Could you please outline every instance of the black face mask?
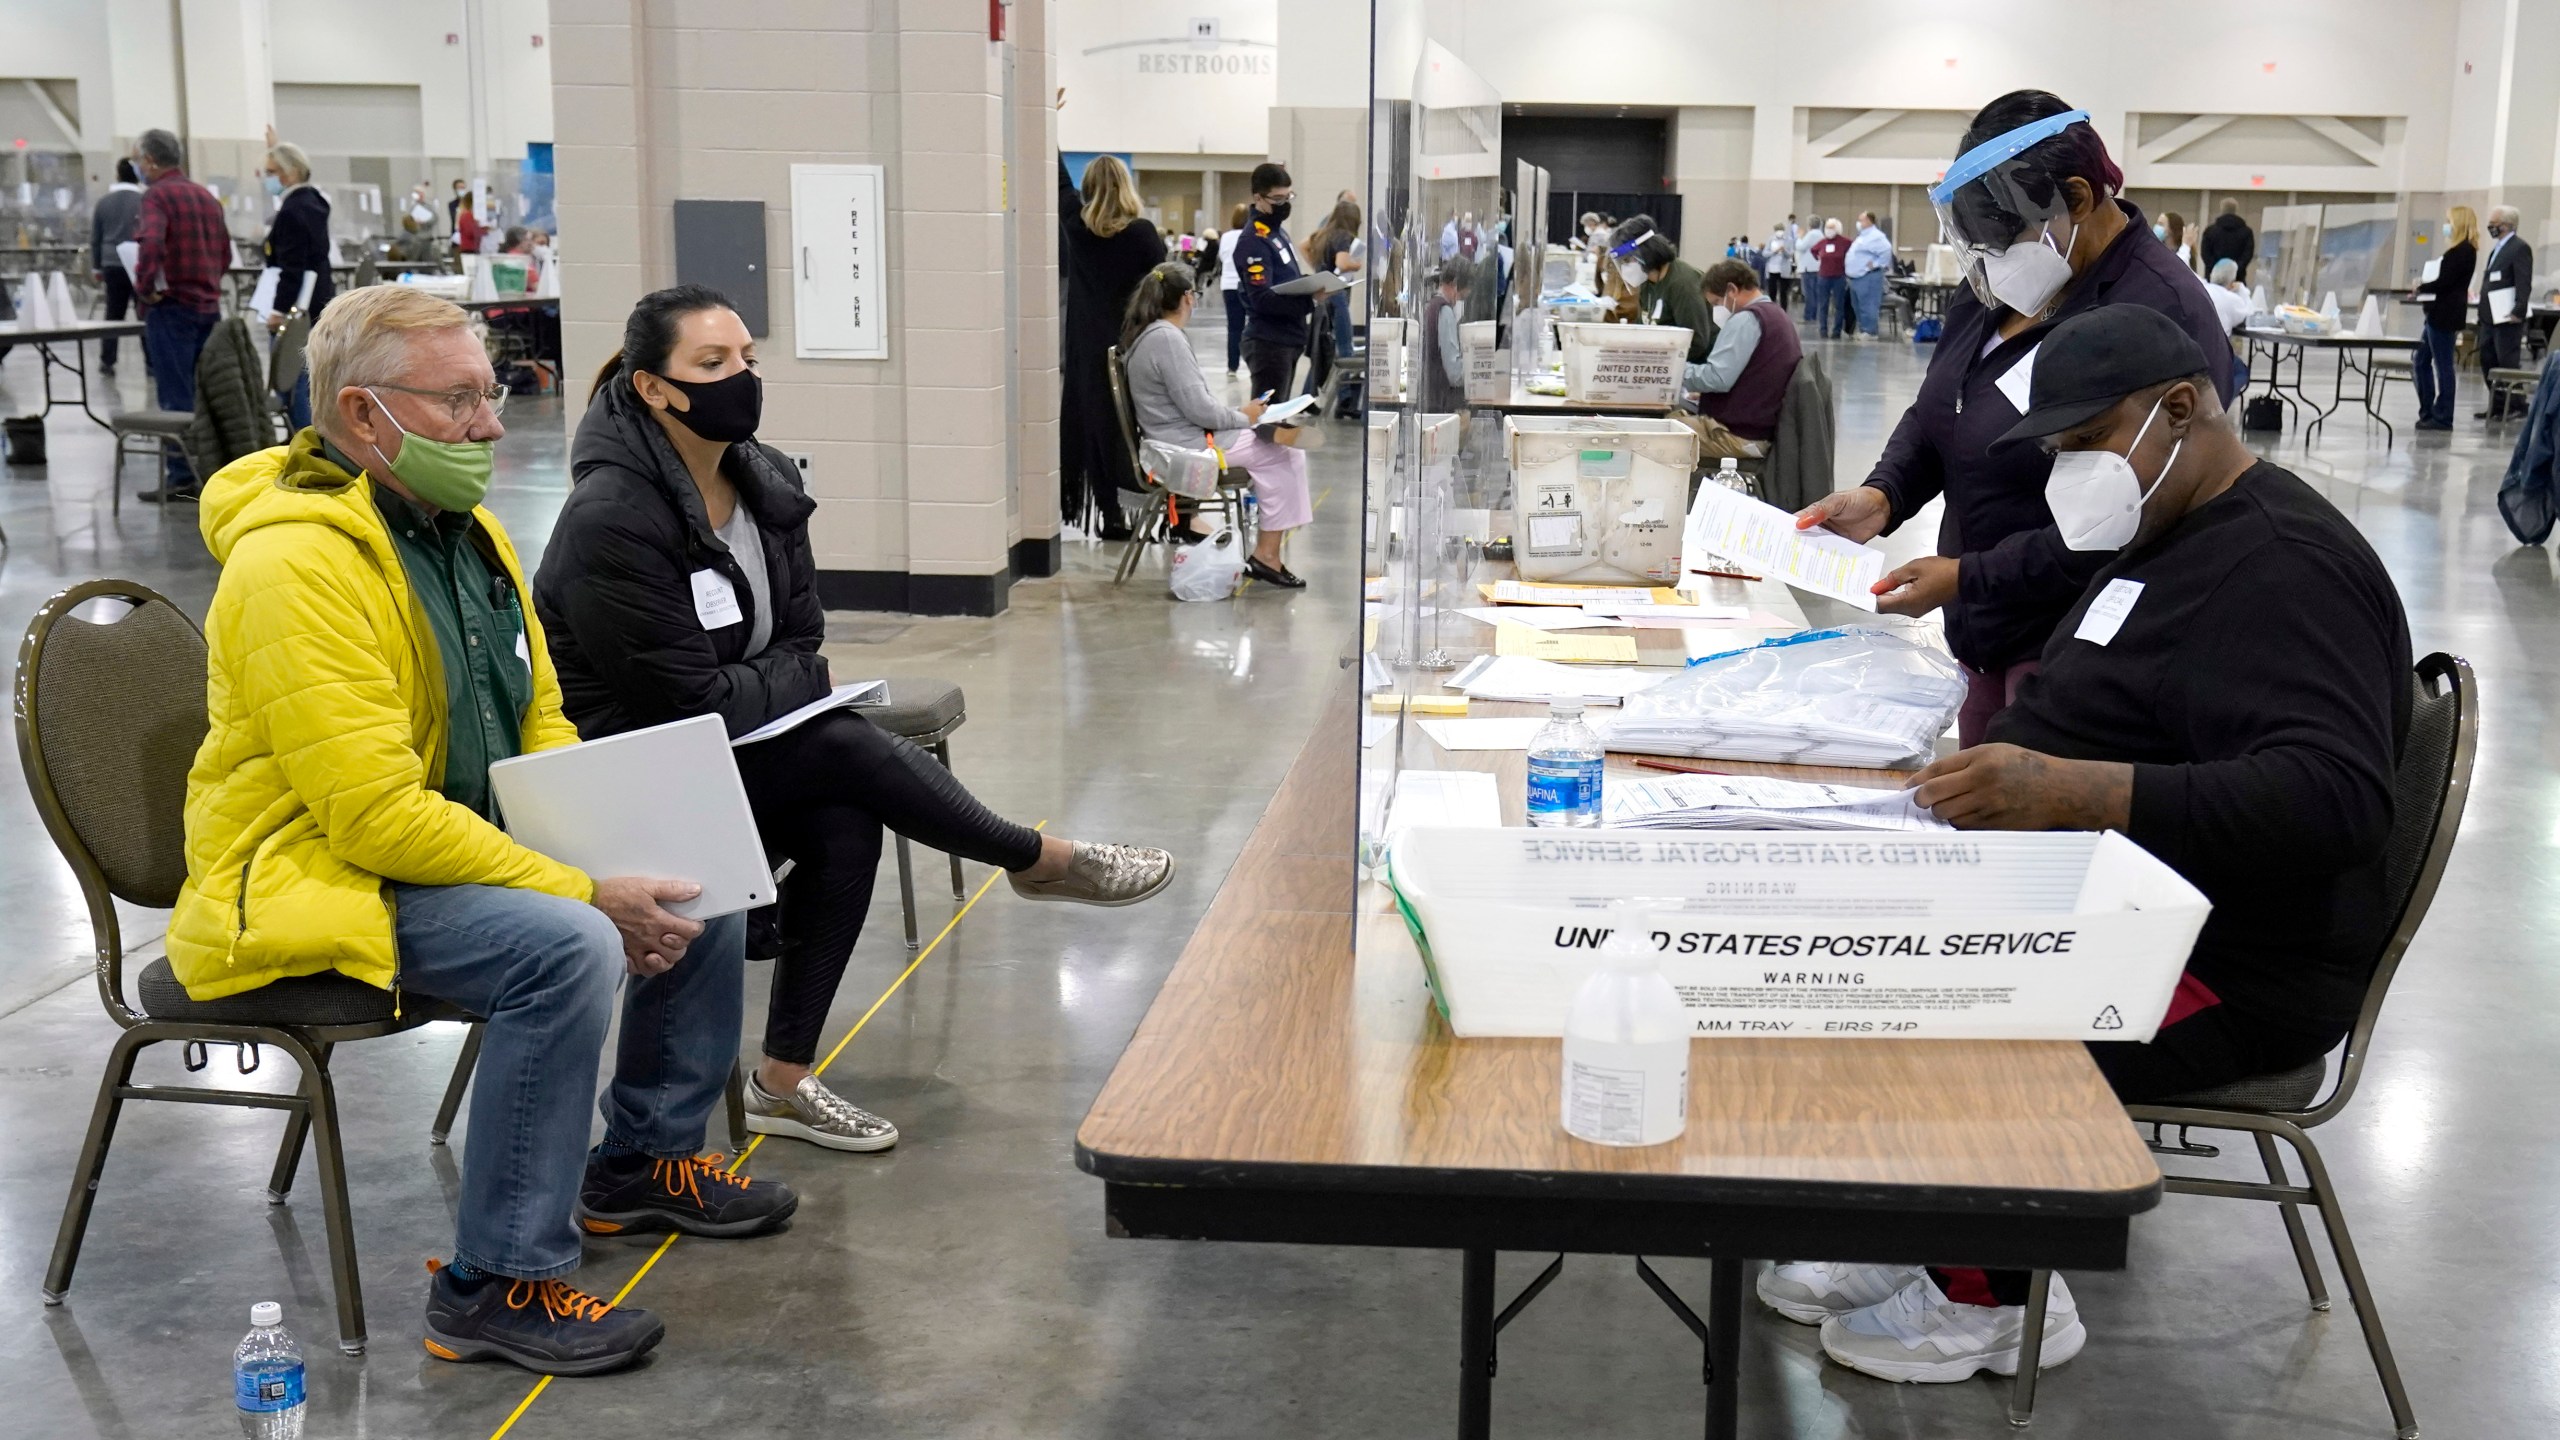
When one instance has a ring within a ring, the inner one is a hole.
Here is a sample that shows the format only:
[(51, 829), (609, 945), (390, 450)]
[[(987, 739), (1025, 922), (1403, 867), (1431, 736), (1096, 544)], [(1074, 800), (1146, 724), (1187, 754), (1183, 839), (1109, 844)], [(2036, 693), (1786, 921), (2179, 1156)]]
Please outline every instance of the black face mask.
[(690, 382), (661, 375), (656, 378), (688, 399), (691, 409), (681, 411), (669, 406), (666, 413), (703, 439), (734, 444), (752, 439), (761, 418), (761, 379), (753, 369), (742, 369), (713, 382)]
[(1267, 220), (1274, 225), (1285, 222), (1291, 212), (1291, 201), (1282, 200), (1267, 202), (1270, 208), (1265, 213)]

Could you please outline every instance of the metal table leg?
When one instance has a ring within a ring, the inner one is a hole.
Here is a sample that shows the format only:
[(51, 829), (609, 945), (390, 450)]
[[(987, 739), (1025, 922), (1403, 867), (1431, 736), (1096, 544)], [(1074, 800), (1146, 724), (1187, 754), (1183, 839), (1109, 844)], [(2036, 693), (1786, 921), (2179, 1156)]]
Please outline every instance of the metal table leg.
[(41, 362), (40, 368), (44, 382), (44, 404), (39, 414), (48, 414), (60, 400), (52, 390), (52, 371), (58, 367), (74, 375), (77, 385), (77, 397), (70, 397), (90, 420), (102, 428), (112, 429), (111, 423), (90, 409), (85, 360), (85, 340), (75, 339), (70, 342), (74, 359), (67, 364), (55, 354), (53, 348), (57, 341), (42, 341), (34, 343)]
[(1713, 1377), (1709, 1387), (1704, 1432), (1707, 1440), (1734, 1440), (1738, 1435), (1739, 1361), (1743, 1273), (1750, 1262), (1721, 1256), (1712, 1262), (1708, 1314), (1707, 1357)]
[(1467, 1250), (1462, 1255), (1461, 1335), (1458, 1440), (1489, 1440), (1491, 1391), (1494, 1363), (1494, 1307), (1495, 1251)]

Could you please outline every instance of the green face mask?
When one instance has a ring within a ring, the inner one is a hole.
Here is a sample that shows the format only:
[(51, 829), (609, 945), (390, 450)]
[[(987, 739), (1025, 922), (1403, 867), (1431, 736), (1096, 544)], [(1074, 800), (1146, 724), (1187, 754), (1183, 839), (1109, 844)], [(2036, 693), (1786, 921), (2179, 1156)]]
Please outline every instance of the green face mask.
[(408, 433), (369, 387), (366, 392), (404, 438), (397, 466), (375, 445), (376, 456), (416, 498), (443, 511), (469, 512), (480, 504), (489, 490), (493, 468), (493, 441), (443, 441)]

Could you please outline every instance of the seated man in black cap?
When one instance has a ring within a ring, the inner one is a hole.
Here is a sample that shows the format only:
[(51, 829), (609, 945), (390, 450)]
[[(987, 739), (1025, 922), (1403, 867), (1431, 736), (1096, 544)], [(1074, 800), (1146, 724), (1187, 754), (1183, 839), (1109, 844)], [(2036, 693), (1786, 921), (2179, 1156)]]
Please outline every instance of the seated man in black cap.
[[(2412, 647), (2400, 599), (2380, 560), (2347, 519), (2299, 478), (2248, 451), (2220, 406), (2203, 353), (2175, 322), (2144, 306), (2107, 306), (2064, 321), (2043, 344), (2026, 414), (1999, 444), (2044, 443), (2056, 457), (2046, 496), (2066, 545), (2115, 552), (2045, 647), (2040, 668), (1978, 746), (1932, 764), (1913, 780), (1919, 801), (1959, 828), (2119, 830), (2193, 882), (2213, 904), (2162, 1026), (2151, 1043), (2092, 1043), (2092, 1056), (2122, 1099), (2154, 1100), (2297, 1067), (2330, 1051), (2350, 1029), (2387, 925), (2383, 879), (2393, 770), (2410, 722)], [(1793, 1319), (1822, 1322), (1825, 1350), (1849, 1367), (1894, 1380), (1961, 1380), (1981, 1369), (2016, 1373), (2026, 1274), (1800, 1263), (1773, 1271), (1761, 1294)], [(2053, 1281), (2042, 1363), (2057, 1364), (2079, 1351), (2086, 1334), (2059, 1276)]]

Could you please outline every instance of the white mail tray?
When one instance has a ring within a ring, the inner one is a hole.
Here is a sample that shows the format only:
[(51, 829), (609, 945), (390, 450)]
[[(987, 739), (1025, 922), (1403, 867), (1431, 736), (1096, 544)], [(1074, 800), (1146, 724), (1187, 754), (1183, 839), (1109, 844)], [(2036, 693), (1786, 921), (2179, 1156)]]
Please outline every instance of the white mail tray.
[(2160, 1022), (2210, 904), (2190, 883), (2119, 833), (1897, 833), (1416, 828), (1397, 838), (1387, 873), (1443, 1014), (1459, 1036), (1559, 1036), (1574, 993), (1600, 960), (1600, 946), (1620, 925), (1642, 925), (1700, 1036), (2149, 1040)]

